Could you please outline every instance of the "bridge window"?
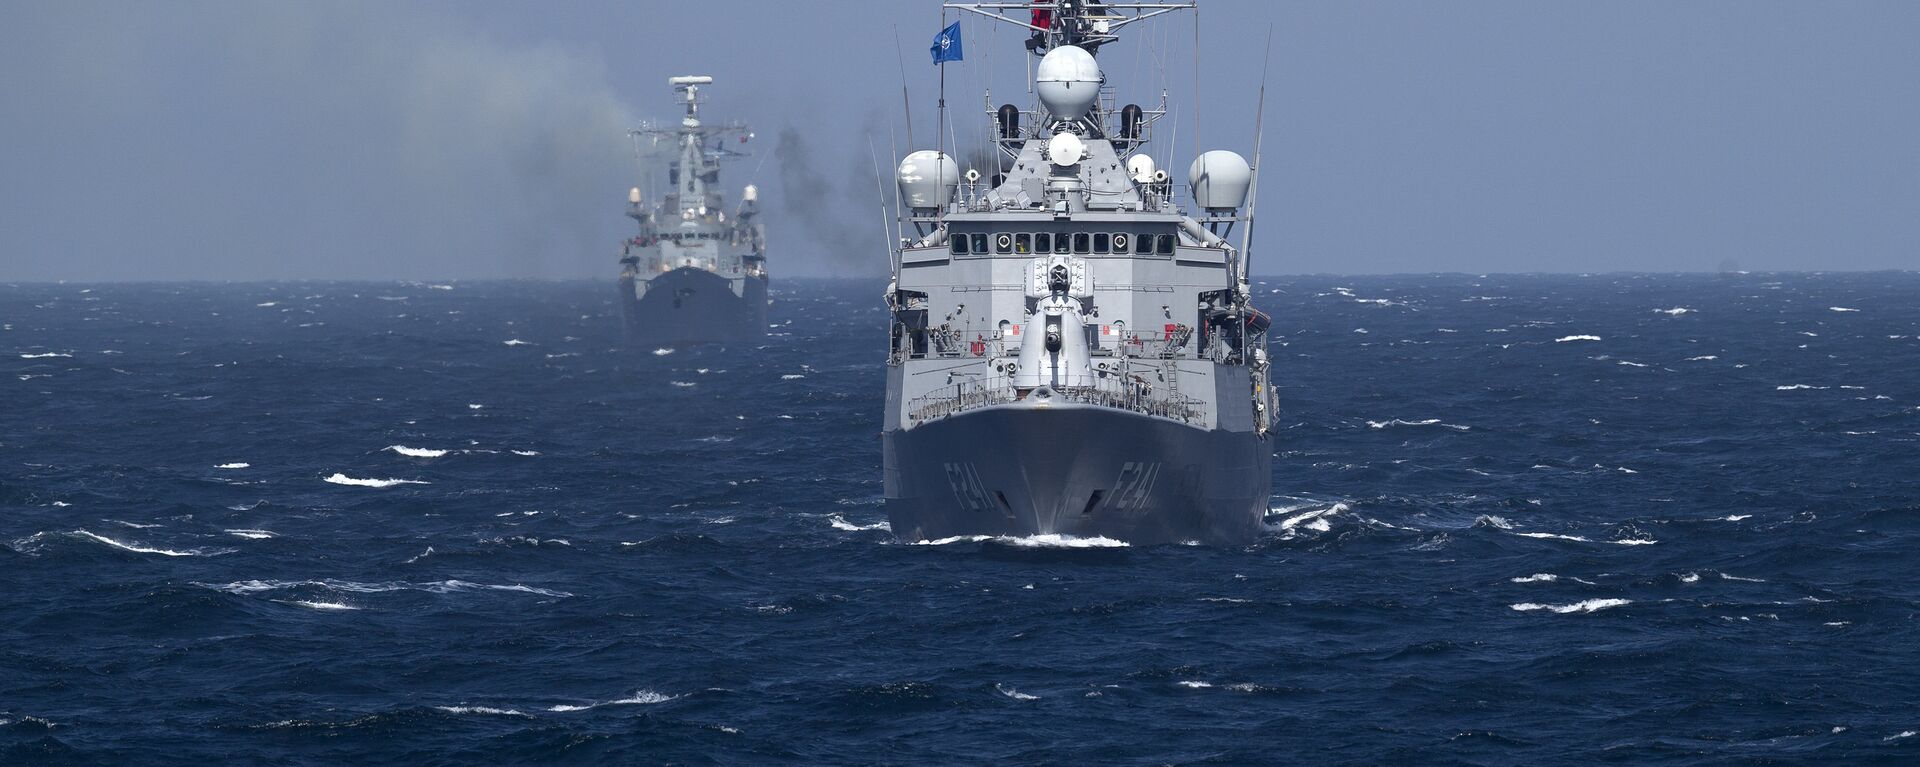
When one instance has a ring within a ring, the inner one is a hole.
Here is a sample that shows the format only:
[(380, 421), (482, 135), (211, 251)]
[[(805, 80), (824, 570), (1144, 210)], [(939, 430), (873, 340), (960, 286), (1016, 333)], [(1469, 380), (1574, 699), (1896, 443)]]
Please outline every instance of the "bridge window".
[(1160, 234), (1155, 237), (1156, 243), (1156, 252), (1161, 255), (1173, 255), (1175, 247), (1175, 239), (1173, 235), (1167, 234)]
[(1053, 252), (1064, 255), (1070, 253), (1070, 236), (1065, 233), (1055, 235)]
[(999, 254), (1005, 254), (1011, 251), (1013, 242), (1013, 238), (1011, 234), (1002, 232), (995, 235), (995, 252)]
[(1112, 236), (1112, 252), (1116, 254), (1127, 254), (1130, 248), (1129, 235), (1125, 233), (1117, 233)]
[(1096, 254), (1105, 254), (1109, 252), (1110, 244), (1110, 234), (1103, 232), (1093, 234), (1093, 252)]
[(1051, 253), (1053, 250), (1053, 235), (1050, 233), (1039, 233), (1034, 235), (1035, 239), (1034, 250), (1038, 253)]
[(1088, 233), (1080, 232), (1073, 234), (1073, 252), (1076, 254), (1089, 254), (1091, 247), (1091, 239)]
[(971, 245), (971, 251), (973, 254), (984, 255), (989, 252), (988, 248), (987, 237), (986, 233), (974, 233), (970, 235)]
[(1032, 251), (1032, 235), (1028, 233), (1020, 233), (1015, 235), (1015, 252), (1019, 254), (1030, 254)]
[(969, 239), (967, 235), (963, 234), (955, 234), (950, 236), (950, 250), (953, 255), (969, 255)]

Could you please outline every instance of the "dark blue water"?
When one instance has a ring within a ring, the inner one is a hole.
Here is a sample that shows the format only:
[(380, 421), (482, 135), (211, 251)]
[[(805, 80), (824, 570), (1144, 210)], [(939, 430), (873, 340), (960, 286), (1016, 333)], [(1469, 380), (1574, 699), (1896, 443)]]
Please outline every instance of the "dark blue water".
[(900, 546), (883, 527), (879, 446), (884, 325), (877, 284), (783, 280), (763, 347), (622, 350), (610, 283), (0, 286), (0, 764), (949, 763), (1680, 764), (1920, 762), (1920, 274), (1702, 276), (1296, 278), (1263, 285), (1284, 405), (1269, 536), (1249, 549), (1042, 547), (1023, 540)]

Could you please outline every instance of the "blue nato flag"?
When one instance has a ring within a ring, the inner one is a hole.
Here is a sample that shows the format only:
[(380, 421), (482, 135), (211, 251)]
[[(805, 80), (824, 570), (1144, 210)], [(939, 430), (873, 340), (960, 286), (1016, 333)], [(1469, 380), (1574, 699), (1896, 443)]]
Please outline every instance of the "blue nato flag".
[(960, 22), (956, 21), (945, 28), (936, 38), (930, 49), (933, 63), (937, 65), (949, 61), (963, 61), (963, 52)]

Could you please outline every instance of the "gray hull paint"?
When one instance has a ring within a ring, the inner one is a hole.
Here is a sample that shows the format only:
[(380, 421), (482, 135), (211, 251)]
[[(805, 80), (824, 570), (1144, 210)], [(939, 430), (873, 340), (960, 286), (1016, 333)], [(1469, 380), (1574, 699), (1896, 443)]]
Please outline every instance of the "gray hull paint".
[(1249, 432), (1208, 431), (1163, 419), (1100, 406), (1058, 405), (1038, 407), (1015, 403), (979, 409), (884, 435), (886, 506), (894, 533), (903, 540), (935, 540), (952, 536), (1061, 534), (1079, 537), (1101, 536), (1141, 544), (1195, 541), (1220, 545), (1245, 545), (1259, 536), (1271, 489), (1272, 443)]
[(668, 346), (746, 341), (757, 341), (765, 337), (767, 326), (767, 280), (763, 277), (745, 279), (743, 297), (734, 294), (727, 278), (702, 269), (679, 268), (652, 278), (644, 297), (637, 297), (633, 280), (623, 277), (619, 282), (626, 335), (629, 342), (641, 345)]

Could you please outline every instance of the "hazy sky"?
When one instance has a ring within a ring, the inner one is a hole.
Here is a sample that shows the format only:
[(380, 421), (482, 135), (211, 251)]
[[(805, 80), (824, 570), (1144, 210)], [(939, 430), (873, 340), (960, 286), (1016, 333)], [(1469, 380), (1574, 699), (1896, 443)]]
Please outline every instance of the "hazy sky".
[[(0, 2), (0, 280), (609, 277), (632, 222), (620, 215), (639, 170), (623, 132), (640, 119), (674, 114), (667, 75), (714, 74), (709, 116), (750, 121), (759, 135), (724, 177), (732, 197), (750, 180), (765, 190), (775, 273), (883, 277), (885, 260), (872, 168), (909, 149), (900, 88), (904, 58), (917, 146), (933, 144), (937, 74), (925, 50), (942, 23), (937, 2), (314, 2)], [(1920, 2), (1635, 1), (1261, 2), (1201, 0), (1199, 93), (1195, 94), (1193, 17), (1145, 24), (1101, 58), (1120, 99), (1155, 106), (1166, 87), (1172, 110), (1151, 152), (1179, 178), (1197, 148), (1230, 148), (1252, 157), (1262, 46), (1273, 30), (1256, 272), (1335, 272), (1712, 270), (1728, 259), (1752, 269), (1920, 269)], [(1012, 29), (968, 22), (965, 60), (946, 73), (951, 136), (970, 148), (985, 126), (983, 90), (1024, 106), (1028, 59)]]

